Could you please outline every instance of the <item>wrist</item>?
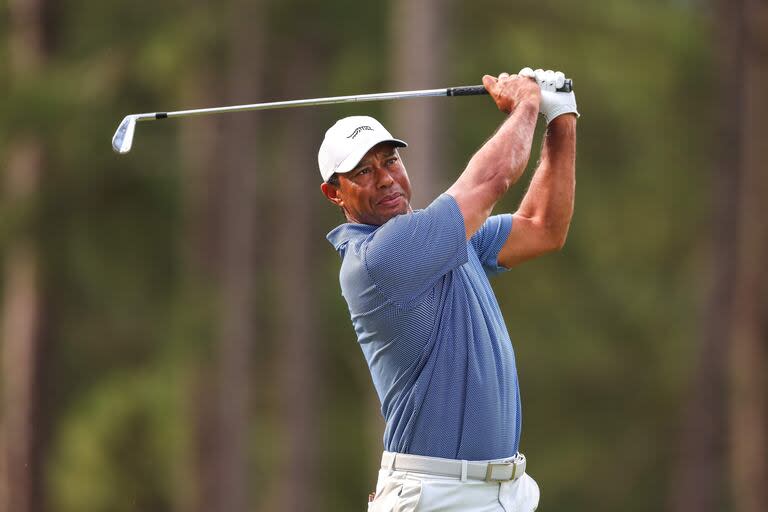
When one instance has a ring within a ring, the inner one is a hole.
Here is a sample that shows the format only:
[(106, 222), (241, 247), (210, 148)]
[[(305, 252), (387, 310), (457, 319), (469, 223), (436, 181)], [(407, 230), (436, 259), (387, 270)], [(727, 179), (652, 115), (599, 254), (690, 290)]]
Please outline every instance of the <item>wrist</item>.
[(554, 142), (558, 144), (568, 140), (575, 140), (576, 136), (576, 114), (562, 114), (551, 121), (547, 126), (545, 139), (550, 142)]
[(532, 98), (527, 98), (519, 102), (512, 111), (511, 114), (519, 111), (522, 113), (529, 114), (536, 116), (539, 114), (539, 102), (538, 98), (530, 97)]
[(556, 130), (566, 128), (575, 127), (577, 119), (577, 114), (572, 112), (568, 112), (559, 115), (550, 121), (548, 126)]

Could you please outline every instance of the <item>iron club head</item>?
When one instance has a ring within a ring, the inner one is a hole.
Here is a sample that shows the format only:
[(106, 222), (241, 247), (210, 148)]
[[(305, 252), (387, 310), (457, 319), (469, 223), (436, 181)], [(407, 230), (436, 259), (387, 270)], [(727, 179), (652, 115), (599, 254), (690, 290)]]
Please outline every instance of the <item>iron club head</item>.
[(131, 150), (137, 119), (137, 115), (127, 115), (122, 121), (118, 127), (112, 139), (112, 146), (114, 151), (120, 154), (125, 154)]

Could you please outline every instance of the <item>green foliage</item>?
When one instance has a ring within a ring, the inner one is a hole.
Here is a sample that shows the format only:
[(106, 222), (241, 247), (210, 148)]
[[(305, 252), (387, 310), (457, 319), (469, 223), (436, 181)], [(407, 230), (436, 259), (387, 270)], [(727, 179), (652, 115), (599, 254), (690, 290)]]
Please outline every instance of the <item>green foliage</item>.
[(113, 373), (77, 404), (70, 408), (61, 420), (50, 459), (49, 473), (51, 510), (64, 511), (109, 511), (170, 510), (177, 495), (178, 475), (181, 470), (176, 464), (186, 447), (188, 435), (183, 418), (178, 382), (171, 381), (173, 374), (166, 371), (146, 371), (131, 373)]

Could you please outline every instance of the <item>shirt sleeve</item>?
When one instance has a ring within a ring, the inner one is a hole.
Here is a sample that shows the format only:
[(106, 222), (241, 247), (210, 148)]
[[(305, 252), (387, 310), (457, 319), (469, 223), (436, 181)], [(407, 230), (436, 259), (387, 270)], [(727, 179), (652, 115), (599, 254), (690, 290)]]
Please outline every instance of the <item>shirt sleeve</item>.
[(426, 209), (393, 217), (373, 233), (366, 243), (363, 253), (364, 264), (372, 280), (384, 296), (398, 303), (406, 303), (418, 297), (435, 285), (436, 281), (452, 270), (466, 263), (468, 259), (464, 220), (458, 205), (452, 196), (444, 194), (435, 199)]
[(511, 214), (503, 214), (489, 217), (472, 237), (470, 241), (487, 275), (490, 276), (508, 270), (505, 267), (498, 265), (498, 255), (501, 249), (508, 238), (511, 231), (512, 223), (513, 218)]

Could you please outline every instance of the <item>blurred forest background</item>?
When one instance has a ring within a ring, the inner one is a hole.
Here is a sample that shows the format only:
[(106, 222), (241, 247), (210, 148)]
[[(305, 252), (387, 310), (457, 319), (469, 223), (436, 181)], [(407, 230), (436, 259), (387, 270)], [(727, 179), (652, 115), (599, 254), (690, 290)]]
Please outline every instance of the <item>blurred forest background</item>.
[[(575, 216), (565, 250), (514, 269), (494, 283), (516, 349), (523, 396), (523, 450), (542, 491), (540, 510), (596, 510), (698, 512), (768, 510), (766, 387), (768, 219), (768, 153), (763, 123), (768, 117), (768, 4), (763, 0), (708, 1), (402, 0), (387, 2), (280, 0), (163, 1), (7, 0), (0, 9), (0, 235), (1, 351), (0, 510), (12, 512), (235, 511), (362, 511), (376, 478), (383, 428), (377, 401), (338, 286), (339, 257), (323, 237), (343, 219), (320, 194), (316, 155), (323, 133), (339, 116), (375, 114), (411, 147), (402, 152), (421, 208), (448, 186), (503, 118), (488, 97), (441, 98), (224, 115), (139, 124), (132, 153), (117, 157), (109, 140), (123, 115), (240, 103), (477, 84), (484, 73), (514, 72), (524, 66), (560, 69), (573, 78), (580, 112)], [(515, 211), (529, 173), (496, 211)]]

